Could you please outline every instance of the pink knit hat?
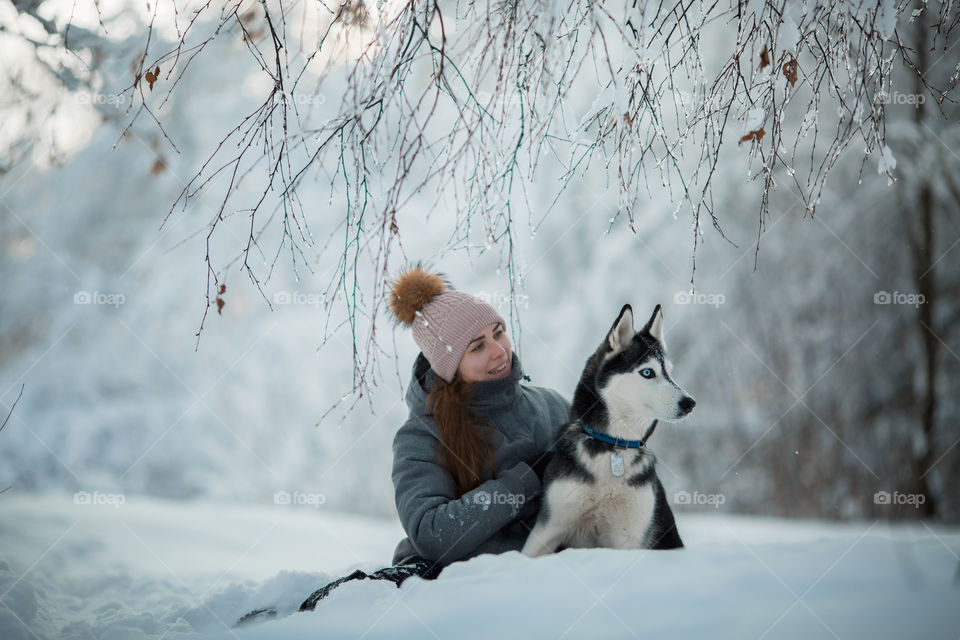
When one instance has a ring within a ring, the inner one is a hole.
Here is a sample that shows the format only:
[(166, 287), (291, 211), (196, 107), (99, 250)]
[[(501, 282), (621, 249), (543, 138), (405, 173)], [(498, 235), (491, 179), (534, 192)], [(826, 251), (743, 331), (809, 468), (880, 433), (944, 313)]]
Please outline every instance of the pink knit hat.
[(505, 324), (503, 318), (491, 305), (475, 296), (455, 290), (439, 275), (431, 273), (419, 265), (403, 272), (392, 285), (390, 296), (391, 311), (400, 323), (411, 326), (414, 339), (435, 372), (447, 382), (452, 382), (468, 345), (480, 330), (492, 323)]

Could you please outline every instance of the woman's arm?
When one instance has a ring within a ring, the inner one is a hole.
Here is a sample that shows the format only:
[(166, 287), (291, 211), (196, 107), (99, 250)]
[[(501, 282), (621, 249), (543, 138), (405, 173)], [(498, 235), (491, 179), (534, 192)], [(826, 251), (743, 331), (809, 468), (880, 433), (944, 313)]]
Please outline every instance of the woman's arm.
[(520, 462), (457, 499), (455, 484), (451, 476), (439, 462), (437, 454), (439, 443), (422, 417), (412, 416), (394, 437), (393, 478), (397, 508), (401, 523), (417, 551), (428, 560), (447, 564), (468, 557), (485, 541), (516, 519), (523, 507), (539, 495), (541, 487), (539, 479), (526, 463)]

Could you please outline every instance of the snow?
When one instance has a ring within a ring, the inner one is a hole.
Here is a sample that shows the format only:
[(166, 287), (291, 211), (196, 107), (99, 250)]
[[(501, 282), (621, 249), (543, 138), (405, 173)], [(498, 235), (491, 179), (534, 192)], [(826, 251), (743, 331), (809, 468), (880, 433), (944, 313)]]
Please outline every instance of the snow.
[(745, 122), (745, 128), (747, 132), (759, 129), (762, 125), (765, 119), (765, 110), (762, 108), (753, 108), (748, 110)]
[(896, 25), (898, 13), (894, 0), (883, 0), (879, 5), (877, 13), (878, 27), (881, 36), (884, 40), (888, 39), (893, 35)]
[[(384, 566), (402, 532), (396, 520), (361, 517), (318, 508), (195, 501), (178, 502), (132, 496), (76, 502), (73, 496), (5, 493), (0, 522), (0, 638), (26, 638), (214, 638), (223, 639), (347, 637), (391, 638), (523, 636), (534, 638), (580, 637), (843, 638), (955, 638), (960, 630), (960, 613), (957, 609), (960, 530), (923, 524), (893, 525), (865, 521), (842, 524), (725, 515), (719, 512), (677, 514), (688, 549), (681, 551), (573, 550), (534, 560), (513, 552), (497, 556), (487, 555), (449, 566), (435, 582), (412, 577), (398, 590), (389, 583), (360, 581), (343, 584), (312, 613), (291, 613), (316, 588), (357, 568), (369, 571)], [(236, 629), (229, 628), (247, 610), (277, 605), (279, 618)]]
[[(884, 145), (881, 154), (877, 170), (878, 174), (886, 174), (891, 177), (896, 167), (897, 163), (896, 159), (891, 150), (888, 146)], [(893, 180), (889, 178), (888, 184), (892, 184)]]

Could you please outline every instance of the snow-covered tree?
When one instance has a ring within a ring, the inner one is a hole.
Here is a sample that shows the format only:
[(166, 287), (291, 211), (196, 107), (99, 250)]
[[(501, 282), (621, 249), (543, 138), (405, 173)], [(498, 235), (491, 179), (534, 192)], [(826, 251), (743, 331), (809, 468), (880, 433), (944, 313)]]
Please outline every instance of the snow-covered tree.
[[(239, 265), (259, 288), (284, 248), (294, 263), (309, 268), (308, 251), (338, 251), (342, 259), (327, 288), (327, 306), (344, 311), (354, 325), (360, 316), (372, 319), (365, 333), (354, 331), (358, 390), (366, 387), (386, 285), (404, 237), (396, 216), (417, 194), (436, 193), (435, 206), (457, 211), (449, 248), (499, 249), (514, 288), (524, 284), (514, 256), (518, 208), (530, 208), (524, 193), (546, 161), (564, 168), (553, 194), (556, 200), (592, 166), (602, 166), (618, 195), (620, 219), (633, 230), (645, 199), (664, 192), (691, 221), (691, 282), (706, 222), (723, 235), (724, 212), (714, 202), (716, 168), (739, 153), (750, 157), (750, 179), (762, 185), (758, 200), (743, 206), (763, 229), (777, 185), (796, 193), (812, 216), (837, 159), (854, 145), (865, 160), (876, 151), (885, 172), (891, 169), (885, 116), (897, 69), (911, 69), (931, 113), (954, 96), (958, 68), (941, 84), (931, 84), (921, 71), (923, 51), (908, 36), (917, 28), (928, 30), (930, 50), (949, 53), (960, 16), (952, 2), (924, 2), (914, 7), (902, 2), (755, 0), (751, 2), (530, 0), (483, 3), (442, 1), (309, 3), (284, 0), (95, 4), (96, 9), (48, 0), (14, 0), (0, 27), (5, 40), (33, 56), (48, 80), (74, 92), (92, 92), (94, 107), (135, 124), (144, 119), (163, 133), (167, 151), (175, 154), (178, 143), (163, 131), (163, 106), (214, 38), (238, 38), (247, 52), (219, 62), (242, 70), (259, 69), (264, 102), (241, 122), (224, 123), (223, 137), (184, 189), (176, 205), (213, 190), (222, 204), (208, 225), (211, 237), (227, 216), (248, 217), (249, 233), (237, 243), (235, 258), (208, 256), (207, 303), (217, 305), (228, 268)], [(58, 136), (36, 129), (50, 126), (24, 77), (8, 71), (7, 85), (27, 99), (27, 106), (6, 104), (29, 124), (2, 138), (8, 150), (57, 149)], [(129, 85), (108, 89), (125, 110), (102, 98), (98, 68), (112, 61), (129, 65)], [(328, 181), (332, 192), (330, 215), (297, 197), (304, 180)], [(256, 184), (261, 196), (253, 201), (239, 199), (243, 182)], [(828, 130), (820, 124), (825, 110), (839, 115)]]
[[(691, 387), (711, 390), (700, 399), (717, 410), (712, 421), (723, 427), (687, 433), (673, 446), (686, 450), (691, 487), (725, 493), (738, 508), (796, 516), (936, 518), (954, 522), (960, 515), (960, 503), (952, 490), (960, 471), (955, 424), (960, 417), (956, 383), (960, 369), (955, 347), (960, 279), (958, 208), (960, 204), (960, 162), (956, 125), (960, 111), (953, 100), (936, 101), (926, 88), (954, 82), (957, 56), (934, 42), (936, 31), (919, 19), (901, 30), (901, 42), (915, 54), (911, 66), (899, 66), (881, 97), (886, 106), (886, 145), (875, 164), (864, 171), (855, 149), (839, 160), (815, 220), (804, 219), (801, 203), (783, 190), (774, 196), (770, 225), (763, 235), (758, 271), (745, 258), (727, 269), (712, 250), (705, 259), (722, 265), (720, 277), (708, 272), (701, 280), (706, 291), (724, 291), (728, 302), (714, 315), (690, 308), (696, 327), (720, 326), (720, 333), (694, 331), (697, 339), (683, 350), (699, 354), (698, 380)], [(924, 497), (913, 503), (896, 505), (873, 502), (878, 491)], [(731, 237), (741, 238), (747, 230), (743, 220), (732, 219), (726, 228)], [(721, 206), (734, 207), (738, 194), (728, 192)], [(821, 114), (821, 126), (832, 126), (831, 114)], [(721, 451), (717, 457), (698, 457), (702, 451)]]

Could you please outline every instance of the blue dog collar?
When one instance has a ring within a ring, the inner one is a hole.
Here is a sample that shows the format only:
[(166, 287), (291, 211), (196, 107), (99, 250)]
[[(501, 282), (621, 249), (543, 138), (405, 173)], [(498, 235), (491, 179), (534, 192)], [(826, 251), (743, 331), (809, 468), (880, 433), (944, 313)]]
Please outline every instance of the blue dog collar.
[[(591, 437), (614, 446), (624, 448), (642, 448), (645, 446), (646, 436), (643, 440), (628, 440), (620, 438), (615, 438), (607, 434), (590, 429), (585, 423), (581, 421), (581, 425), (584, 432)], [(649, 437), (649, 431), (647, 437)]]

